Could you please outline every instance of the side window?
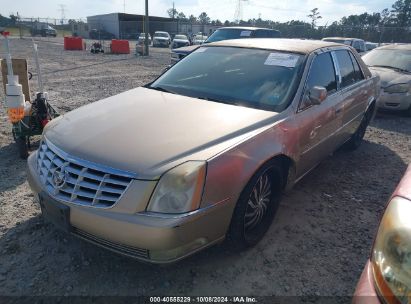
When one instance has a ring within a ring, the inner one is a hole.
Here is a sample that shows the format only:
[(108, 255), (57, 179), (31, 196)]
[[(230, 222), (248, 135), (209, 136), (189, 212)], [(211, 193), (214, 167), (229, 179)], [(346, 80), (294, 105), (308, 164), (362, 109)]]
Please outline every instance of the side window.
[(322, 53), (315, 57), (312, 63), (307, 81), (307, 90), (309, 90), (315, 86), (321, 86), (326, 88), (329, 95), (337, 90), (337, 85), (334, 66), (332, 60), (331, 55), (328, 51), (327, 53)]
[(267, 32), (268, 31), (261, 30), (257, 30), (255, 33), (254, 37), (257, 38), (266, 38), (268, 37)]
[(360, 48), (362, 52), (365, 52), (366, 50), (365, 42), (363, 41), (361, 41), (360, 44)]
[(340, 51), (335, 51), (335, 52), (339, 66), (342, 80), (341, 83), (341, 88), (342, 88), (346, 87), (355, 83), (356, 81), (355, 73), (352, 61), (350, 57), (350, 54), (345, 50), (338, 50)]
[(356, 59), (352, 53), (351, 52), (349, 53), (354, 67), (355, 76), (355, 80), (358, 81), (360, 81), (364, 79), (364, 76)]
[(360, 48), (360, 43), (357, 39), (355, 42), (354, 40), (353, 47), (354, 48), (357, 50), (361, 49)]

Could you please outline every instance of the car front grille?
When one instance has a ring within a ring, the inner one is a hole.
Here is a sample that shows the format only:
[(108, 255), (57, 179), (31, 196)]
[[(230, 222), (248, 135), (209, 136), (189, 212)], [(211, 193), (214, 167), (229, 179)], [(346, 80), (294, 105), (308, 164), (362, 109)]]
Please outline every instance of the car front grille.
[(142, 259), (147, 260), (149, 259), (149, 252), (148, 250), (135, 247), (121, 244), (109, 241), (84, 231), (73, 226), (73, 233), (77, 236), (90, 242), (105, 248), (130, 257)]
[(125, 191), (133, 178), (129, 173), (107, 168), (88, 162), (72, 158), (45, 139), (43, 139), (38, 150), (37, 157), (37, 170), (42, 184), (50, 195), (55, 198), (62, 201), (79, 205), (96, 207), (101, 208), (107, 208), (114, 205)]

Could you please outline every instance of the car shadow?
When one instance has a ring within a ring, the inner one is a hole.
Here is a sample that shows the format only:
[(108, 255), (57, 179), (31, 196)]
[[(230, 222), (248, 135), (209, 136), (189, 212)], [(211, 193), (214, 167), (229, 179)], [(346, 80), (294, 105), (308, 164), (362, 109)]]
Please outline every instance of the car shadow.
[[(383, 145), (365, 141), (357, 151), (351, 152), (339, 151), (324, 161), (291, 190), (285, 194), (273, 224), (264, 238), (257, 246), (241, 252), (233, 252), (225, 245), (214, 246), (175, 264), (160, 266), (145, 264), (92, 245), (58, 230), (54, 226), (43, 221), (38, 213), (18, 225), (7, 230), (0, 238), (0, 280), (2, 275), (7, 277), (0, 286), (0, 295), (95, 295), (99, 296), (136, 295), (154, 296), (163, 295), (261, 295), (313, 295), (344, 296), (351, 295), (367, 258), (379, 218), (389, 197), (405, 170), (406, 164), (396, 153)], [(10, 157), (10, 163), (16, 162)]]

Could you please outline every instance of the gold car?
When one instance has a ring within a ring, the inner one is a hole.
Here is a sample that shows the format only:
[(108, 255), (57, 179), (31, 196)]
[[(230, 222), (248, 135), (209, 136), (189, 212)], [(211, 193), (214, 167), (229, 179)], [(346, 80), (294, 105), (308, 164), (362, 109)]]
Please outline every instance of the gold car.
[(237, 248), (253, 246), (261, 239), (274, 219), (282, 192), (292, 186), (323, 159), (343, 144), (353, 149), (359, 146), (374, 111), (379, 90), (378, 77), (373, 77), (356, 52), (350, 47), (327, 42), (280, 39), (240, 39), (212, 43), (202, 46), (149, 84), (79, 108), (50, 122), (44, 132), (40, 148), (28, 158), (29, 183), (39, 202), (44, 216), (72, 234), (119, 253), (152, 263), (166, 263), (176, 261), (227, 238)]

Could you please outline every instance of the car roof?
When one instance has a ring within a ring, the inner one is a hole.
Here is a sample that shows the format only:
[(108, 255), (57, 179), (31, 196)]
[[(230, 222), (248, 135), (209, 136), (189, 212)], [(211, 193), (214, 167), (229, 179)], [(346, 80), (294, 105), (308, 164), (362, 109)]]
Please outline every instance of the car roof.
[(308, 54), (318, 49), (330, 47), (335, 47), (348, 48), (348, 47), (338, 43), (315, 40), (287, 39), (271, 38), (246, 38), (240, 39), (226, 40), (210, 43), (205, 46), (218, 46), (237, 47), (248, 48), (263, 49), (280, 51), (293, 52), (303, 54)]
[(155, 31), (155, 33), (163, 33), (168, 34), (168, 32), (162, 31)]
[(411, 44), (392, 44), (388, 45), (385, 45), (378, 48), (378, 50), (384, 49), (397, 50), (411, 50)]
[(357, 38), (341, 37), (325, 37), (322, 39), (329, 39), (344, 40), (364, 40), (362, 39)]
[(277, 30), (267, 28), (255, 27), (235, 26), (231, 26), (229, 27), (224, 27), (218, 28), (218, 30), (221, 29), (236, 29), (249, 30), (253, 31), (254, 30), (262, 30), (279, 31)]

